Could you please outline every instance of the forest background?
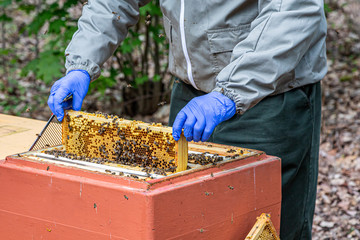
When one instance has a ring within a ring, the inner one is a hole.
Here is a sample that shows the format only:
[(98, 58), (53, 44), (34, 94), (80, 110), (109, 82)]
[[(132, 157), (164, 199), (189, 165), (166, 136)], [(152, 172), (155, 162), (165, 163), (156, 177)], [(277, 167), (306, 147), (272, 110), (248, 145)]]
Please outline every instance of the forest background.
[[(326, 0), (324, 7), (328, 23), (327, 51), (328, 59), (328, 73), (322, 82), (322, 98), (323, 102), (318, 195), (313, 229), (314, 239), (360, 239), (360, 57), (360, 0)], [(47, 120), (51, 114), (46, 102), (53, 83), (64, 75), (64, 51), (77, 27), (77, 20), (81, 14), (81, 10), (86, 1), (66, 0), (0, 0), (0, 113)], [(99, 111), (148, 122), (161, 122), (166, 124), (169, 112), (169, 99), (173, 79), (167, 71), (167, 60), (168, 46), (162, 24), (162, 17), (157, 0), (141, 8), (141, 17), (139, 23), (130, 29), (128, 36), (110, 59), (104, 64), (101, 77), (92, 83), (82, 108), (90, 112)]]

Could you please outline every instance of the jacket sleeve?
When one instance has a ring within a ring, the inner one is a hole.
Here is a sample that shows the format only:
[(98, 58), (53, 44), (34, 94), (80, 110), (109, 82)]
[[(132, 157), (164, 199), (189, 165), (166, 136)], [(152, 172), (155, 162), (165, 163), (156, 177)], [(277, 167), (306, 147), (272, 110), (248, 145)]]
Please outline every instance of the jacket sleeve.
[[(251, 24), (249, 35), (244, 40), (237, 44), (233, 50), (230, 63), (220, 71), (216, 79), (216, 85), (214, 90), (222, 93), (234, 101), (236, 105), (237, 113), (243, 113), (267, 96), (274, 94), (286, 88), (295, 77), (295, 69), (309, 49), (320, 41), (325, 42), (326, 32), (326, 22), (323, 10), (323, 2), (320, 0), (288, 0), (286, 1), (276, 0), (259, 1), (259, 12), (258, 16)], [(325, 43), (321, 43), (322, 49)]]
[(151, 1), (149, 0), (89, 0), (87, 4), (83, 6), (82, 15), (78, 21), (78, 29), (74, 34), (70, 43), (65, 51), (66, 61), (65, 66), (68, 72), (74, 69), (82, 69), (88, 72), (92, 81), (100, 76), (101, 68), (103, 64), (113, 53), (126, 36), (130, 27), (136, 24), (139, 18), (139, 8)]

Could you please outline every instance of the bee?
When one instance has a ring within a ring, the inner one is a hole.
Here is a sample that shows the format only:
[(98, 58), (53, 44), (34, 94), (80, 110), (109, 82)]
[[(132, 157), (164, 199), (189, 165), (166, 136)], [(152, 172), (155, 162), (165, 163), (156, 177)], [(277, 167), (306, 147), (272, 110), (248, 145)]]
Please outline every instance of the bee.
[(27, 107), (26, 112), (30, 112), (30, 108), (28, 108)]
[(94, 208), (97, 208), (97, 204), (95, 202), (94, 204)]
[(145, 23), (147, 26), (151, 24), (151, 22), (152, 21), (148, 20), (146, 21), (145, 22)]
[(46, 170), (48, 171), (50, 168), (48, 165)]
[(161, 101), (163, 102), (160, 102), (156, 105), (161, 106), (162, 106), (166, 104), (166, 101)]
[(159, 38), (163, 38), (164, 37), (164, 33), (163, 35), (162, 33), (158, 35)]
[(113, 11), (112, 14), (117, 14), (117, 13)]
[(105, 127), (104, 129), (103, 127), (99, 129), (98, 132), (101, 136), (105, 131)]
[(127, 84), (126, 88), (127, 87), (128, 88), (132, 88), (132, 85), (131, 84)]
[(117, 20), (120, 20), (120, 14), (117, 18)]
[(127, 201), (129, 198), (125, 195), (124, 196), (124, 197)]
[(234, 190), (234, 187), (230, 185), (227, 187), (232, 190)]
[(233, 149), (230, 149), (226, 152), (231, 153), (233, 153), (237, 151)]

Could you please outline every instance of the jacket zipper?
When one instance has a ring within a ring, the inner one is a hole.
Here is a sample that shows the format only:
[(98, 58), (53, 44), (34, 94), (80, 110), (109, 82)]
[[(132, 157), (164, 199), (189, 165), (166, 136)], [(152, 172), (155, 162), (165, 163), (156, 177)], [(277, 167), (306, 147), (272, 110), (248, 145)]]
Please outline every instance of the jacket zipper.
[(187, 73), (189, 80), (191, 84), (195, 89), (199, 90), (196, 85), (194, 81), (192, 73), (192, 69), (190, 60), (187, 49), (185, 36), (184, 25), (184, 0), (181, 0), (180, 20), (180, 31), (182, 47), (185, 58), (187, 65)]

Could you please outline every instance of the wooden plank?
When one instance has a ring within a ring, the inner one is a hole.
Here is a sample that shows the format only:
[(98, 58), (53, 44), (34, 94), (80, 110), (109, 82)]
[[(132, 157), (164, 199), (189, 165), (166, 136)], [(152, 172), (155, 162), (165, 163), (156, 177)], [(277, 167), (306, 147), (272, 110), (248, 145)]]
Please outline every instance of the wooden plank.
[(175, 158), (177, 165), (176, 173), (177, 172), (185, 171), (187, 169), (188, 157), (188, 143), (185, 137), (182, 133), (181, 136), (179, 140), (175, 143)]
[(40, 133), (46, 123), (45, 121), (36, 120), (27, 118), (0, 114), (0, 160), (5, 158), (6, 156), (27, 151), (35, 140), (37, 136), (35, 135)]
[(253, 152), (260, 152), (256, 150), (247, 149), (239, 147), (225, 145), (207, 142), (189, 142), (188, 147), (190, 152), (191, 151), (203, 153), (206, 152), (212, 154), (217, 154), (220, 156), (228, 156), (228, 157), (236, 155), (242, 155), (247, 154)]

